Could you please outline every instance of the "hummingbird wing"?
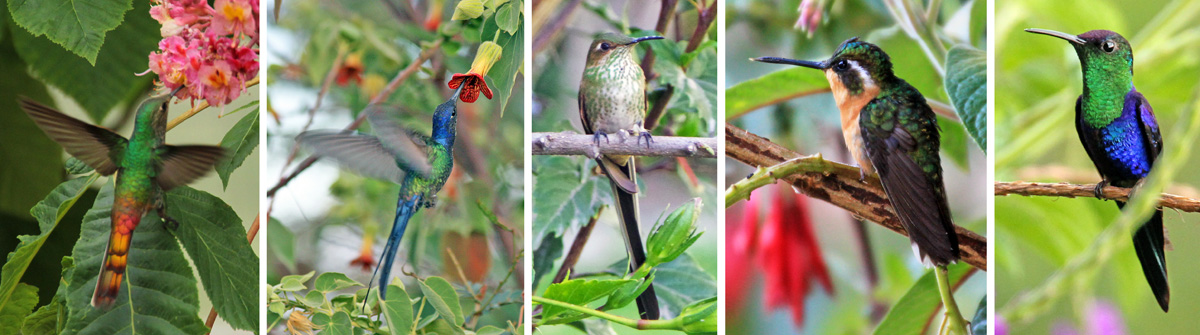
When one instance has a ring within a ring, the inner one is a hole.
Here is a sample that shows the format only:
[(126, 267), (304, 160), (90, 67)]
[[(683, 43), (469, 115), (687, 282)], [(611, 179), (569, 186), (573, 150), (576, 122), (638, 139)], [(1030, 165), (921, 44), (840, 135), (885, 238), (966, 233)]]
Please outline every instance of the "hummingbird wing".
[(417, 174), (423, 177), (428, 177), (431, 173), (432, 168), (429, 162), (426, 147), (426, 137), (404, 128), (389, 118), (381, 112), (373, 111), (367, 111), (370, 113), (367, 118), (384, 148), (396, 157), (395, 161), (400, 165), (401, 169)]
[(403, 181), (406, 172), (397, 164), (397, 158), (389, 151), (383, 145), (377, 137), (361, 134), (326, 131), (308, 131), (298, 135), (296, 139), (299, 144), (309, 150), (315, 155), (332, 158), (344, 167), (357, 173), (367, 176), (399, 183)]
[[(958, 241), (946, 198), (939, 154), (940, 143), (935, 115), (919, 93), (893, 95), (888, 98), (877, 98), (865, 106), (860, 122), (864, 131), (871, 132), (863, 135), (868, 156), (879, 175), (886, 194), (914, 246), (914, 250), (926, 265), (944, 265), (959, 259)], [(892, 114), (893, 118), (877, 117)], [(907, 96), (922, 98), (917, 101)], [(869, 124), (874, 122), (880, 122), (888, 124)]]
[[(638, 188), (634, 178), (636, 178), (633, 174), (629, 173), (627, 169), (633, 169), (632, 162), (633, 158), (625, 158), (623, 162), (619, 162), (606, 156), (602, 155), (595, 160), (607, 177), (622, 190), (629, 193), (638, 193)], [(578, 96), (578, 103), (581, 123), (586, 134), (594, 134), (594, 130), (591, 126), (592, 122), (588, 116), (585, 99), (581, 90)]]
[[(1144, 274), (1160, 306), (1165, 312), (1169, 309), (1170, 291), (1167, 268), (1165, 264), (1165, 250), (1166, 238), (1162, 221), (1162, 211), (1158, 210), (1145, 223), (1134, 232), (1133, 239), (1136, 254), (1142, 266)], [(1152, 108), (1147, 100), (1137, 90), (1132, 90), (1126, 95), (1125, 108), (1134, 108), (1142, 135), (1147, 159), (1151, 166), (1160, 154), (1163, 145), (1159, 127)]]
[(179, 146), (165, 145), (160, 157), (160, 168), (155, 179), (156, 184), (165, 191), (179, 186), (188, 184), (210, 172), (219, 160), (225, 156), (225, 150), (221, 147), (217, 146), (197, 145)]
[(1133, 103), (1136, 107), (1139, 125), (1142, 129), (1143, 139), (1147, 152), (1147, 156), (1152, 166), (1161, 152), (1163, 143), (1158, 123), (1154, 114), (1153, 109), (1143, 95), (1135, 90), (1131, 90), (1126, 97), (1126, 105)]
[(68, 116), (52, 108), (22, 97), (19, 101), (22, 108), (47, 136), (62, 146), (65, 151), (94, 169), (102, 175), (111, 175), (117, 170), (121, 156), (128, 142), (125, 138), (111, 131)]

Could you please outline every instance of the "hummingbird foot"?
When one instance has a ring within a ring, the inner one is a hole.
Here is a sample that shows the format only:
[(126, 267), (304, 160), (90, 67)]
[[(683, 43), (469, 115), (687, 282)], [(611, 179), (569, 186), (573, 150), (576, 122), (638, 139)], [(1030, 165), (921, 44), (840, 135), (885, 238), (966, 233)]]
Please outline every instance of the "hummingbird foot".
[(1102, 200), (1106, 200), (1103, 196), (1103, 188), (1107, 186), (1108, 186), (1109, 182), (1105, 179), (1096, 184), (1094, 191), (1094, 196), (1099, 199)]
[(602, 136), (605, 141), (605, 143), (610, 143), (607, 133), (602, 131), (596, 131), (593, 135), (593, 140), (595, 145), (599, 147), (600, 141), (601, 140)]
[(427, 197), (429, 198), (425, 198), (421, 201), (421, 205), (425, 208), (431, 208), (436, 206), (437, 200), (437, 196), (435, 193), (434, 195)]
[(637, 143), (640, 143), (642, 139), (645, 139), (647, 149), (648, 147), (649, 149), (651, 142), (652, 144), (653, 140), (651, 133), (647, 131), (643, 131), (639, 133), (637, 137), (638, 141)]
[(161, 218), (164, 228), (171, 230), (176, 230), (179, 226), (179, 222), (171, 217), (167, 216), (165, 206), (160, 206), (157, 210), (157, 215)]

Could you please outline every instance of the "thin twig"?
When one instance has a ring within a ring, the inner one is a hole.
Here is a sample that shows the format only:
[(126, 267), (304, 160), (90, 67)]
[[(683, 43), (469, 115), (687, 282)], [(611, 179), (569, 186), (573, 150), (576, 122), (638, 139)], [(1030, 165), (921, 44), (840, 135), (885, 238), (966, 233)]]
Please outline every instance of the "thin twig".
[[(661, 4), (659, 16), (656, 23), (655, 30), (661, 35), (665, 34), (668, 26), (675, 11), (677, 0), (661, 0)], [(655, 61), (655, 55), (653, 51), (647, 51), (644, 56), (640, 65), (648, 81), (649, 80), (653, 80), (654, 74), (653, 69), (653, 65)], [(653, 129), (653, 127), (647, 126), (647, 129)]]
[[(308, 112), (308, 120), (302, 128), (300, 133), (307, 131), (311, 126), (315, 118), (316, 113), (319, 109), (332, 84), (338, 73), (347, 53), (346, 48), (339, 48), (338, 53), (329, 70), (324, 78), (313, 105)], [(280, 172), (282, 174), (286, 171), (287, 167), (292, 164), (300, 148), (299, 142), (294, 142)], [(386, 3), (390, 0), (382, 0)]]
[[(674, 86), (668, 84), (663, 86), (663, 90), (664, 90), (654, 102), (651, 110), (646, 115), (644, 119), (644, 125), (645, 129), (652, 131), (657, 127), (662, 117), (665, 113), (667, 109), (667, 106), (672, 97), (675, 90)], [(653, 55), (652, 51), (647, 53), (647, 55)], [(654, 61), (652, 57), (650, 61)]]
[(601, 214), (606, 206), (601, 206), (596, 211), (594, 215), (590, 218), (588, 223), (582, 227), (576, 235), (568, 252), (554, 278), (552, 283), (560, 283), (566, 279), (569, 272), (573, 269), (579, 258)]
[[(717, 18), (717, 10), (718, 6), (716, 2), (718, 0), (714, 0), (712, 4), (708, 4), (706, 8), (698, 8), (698, 12), (699, 16), (696, 28), (685, 50), (685, 53), (689, 53), (693, 51), (698, 47), (705, 37), (710, 26)], [(699, 1), (703, 4), (703, 0)]]
[[(1078, 197), (1095, 198), (1095, 184), (1082, 185), (1078, 184), (1058, 183), (1014, 182), (995, 182), (995, 196), (1015, 195), (1064, 197), (1073, 198)], [(1163, 193), (1160, 200), (1159, 205), (1166, 208), (1171, 208), (1186, 212), (1200, 212), (1200, 200), (1172, 194)], [(1113, 186), (1107, 186), (1102, 189), (1101, 199), (1124, 201), (1128, 202), (1132, 189)]]
[(535, 55), (541, 52), (550, 42), (566, 25), (571, 14), (578, 6), (583, 1), (579, 0), (573, 0), (567, 3), (549, 25), (542, 28), (534, 38), (533, 47), (533, 54)]
[[(208, 108), (209, 104), (206, 100), (202, 100), (191, 109), (172, 120), (168, 123), (167, 128), (168, 131), (172, 129), (184, 121), (197, 114), (201, 111)], [(248, 81), (244, 85), (244, 89), (247, 89), (257, 85), (259, 82), (259, 77), (256, 77)]]
[(716, 158), (717, 138), (694, 137), (655, 136), (650, 144), (646, 144), (645, 140), (630, 136), (623, 139), (618, 134), (610, 134), (608, 141), (602, 137), (597, 145), (594, 135), (568, 133), (532, 133), (532, 139), (533, 155), (580, 155), (593, 157), (597, 154), (628, 155), (639, 156), (655, 156), (660, 157), (667, 156), (709, 158)]
[[(794, 189), (811, 197), (840, 207), (863, 219), (873, 222), (907, 237), (907, 233), (901, 225), (877, 178), (873, 176), (864, 181), (860, 179), (860, 170), (855, 167), (833, 162), (804, 162), (812, 167), (820, 168), (815, 170), (805, 170), (801, 173), (775, 176), (789, 182)], [(752, 166), (773, 166), (802, 156), (797, 153), (737, 127), (726, 123), (726, 153), (728, 157)], [(987, 271), (987, 238), (956, 225), (955, 231), (958, 235), (961, 260), (983, 270)], [(736, 194), (738, 185), (734, 184), (729, 192)]]

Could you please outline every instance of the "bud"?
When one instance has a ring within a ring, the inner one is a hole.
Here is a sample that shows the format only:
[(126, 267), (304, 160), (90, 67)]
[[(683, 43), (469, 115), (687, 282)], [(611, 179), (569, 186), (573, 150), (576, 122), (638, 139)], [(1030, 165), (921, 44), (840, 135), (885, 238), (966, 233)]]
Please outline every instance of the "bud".
[(696, 232), (696, 222), (698, 218), (701, 202), (700, 198), (694, 198), (692, 204), (686, 205), (676, 210), (667, 216), (663, 223), (658, 224), (647, 239), (648, 253), (646, 263), (651, 267), (672, 261), (686, 251), (696, 241), (702, 233)]

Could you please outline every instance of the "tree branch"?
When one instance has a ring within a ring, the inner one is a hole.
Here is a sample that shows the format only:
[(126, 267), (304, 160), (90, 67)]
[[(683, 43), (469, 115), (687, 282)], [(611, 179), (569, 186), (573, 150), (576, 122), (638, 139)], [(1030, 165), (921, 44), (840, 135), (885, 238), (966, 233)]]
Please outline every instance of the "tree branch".
[[(784, 175), (776, 175), (773, 179), (781, 179), (790, 183), (796, 190), (813, 198), (825, 201), (842, 208), (861, 218), (875, 223), (906, 236), (908, 235), (893, 211), (885, 193), (876, 177), (869, 177), (865, 182), (859, 179), (860, 172), (858, 168), (834, 162), (812, 162), (813, 157), (805, 157), (807, 164), (821, 169), (797, 169), (796, 174)], [(773, 143), (769, 140), (753, 134), (727, 123), (726, 128), (726, 153), (728, 157), (752, 166), (773, 166), (802, 156), (798, 153)], [(960, 258), (965, 262), (975, 267), (986, 271), (988, 267), (986, 256), (987, 239), (969, 230), (956, 226), (956, 232), (959, 238)], [(730, 192), (738, 192), (731, 187)]]
[(588, 223), (582, 227), (576, 235), (567, 254), (551, 283), (560, 283), (566, 279), (570, 271), (572, 271), (576, 264), (600, 216), (606, 206), (602, 206), (597, 209), (595, 214), (590, 218)]
[(593, 157), (597, 154), (648, 156), (664, 157), (668, 156), (683, 157), (716, 158), (716, 149), (719, 142), (716, 138), (693, 137), (655, 136), (649, 145), (635, 137), (629, 136), (623, 139), (618, 134), (610, 134), (608, 141), (601, 140), (597, 147), (593, 135), (569, 133), (532, 133), (532, 141), (533, 155), (580, 155)]
[[(1093, 198), (1096, 184), (1089, 184), (1085, 185), (1061, 183), (1011, 182), (995, 182), (995, 196), (1013, 195), (1066, 197), (1070, 198), (1081, 197)], [(1172, 194), (1163, 193), (1159, 201), (1159, 205), (1166, 208), (1171, 208), (1186, 212), (1200, 212), (1200, 200), (1194, 199)], [(1128, 201), (1132, 189), (1112, 186), (1107, 186), (1102, 189), (1102, 199), (1111, 200)]]

